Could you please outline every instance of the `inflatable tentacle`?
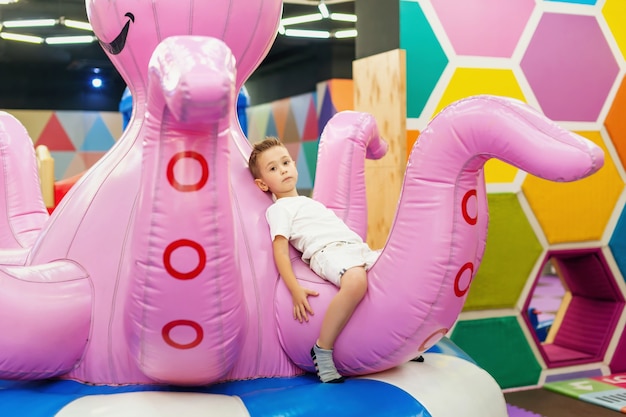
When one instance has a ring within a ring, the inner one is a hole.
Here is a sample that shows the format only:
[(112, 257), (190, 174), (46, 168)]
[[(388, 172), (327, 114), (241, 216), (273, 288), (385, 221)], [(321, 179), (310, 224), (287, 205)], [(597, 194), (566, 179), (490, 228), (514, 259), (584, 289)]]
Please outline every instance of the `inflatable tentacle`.
[[(388, 149), (388, 145), (379, 135), (375, 119), (371, 114), (349, 111), (345, 111), (336, 114), (326, 125), (320, 139), (314, 192), (312, 197), (321, 202), (331, 209), (351, 228), (365, 240), (367, 232), (367, 205), (365, 181), (364, 175), (365, 171), (364, 161), (366, 157), (370, 159), (380, 159), (385, 155)], [(335, 160), (336, 155), (341, 155), (342, 163), (338, 164)]]
[[(162, 112), (163, 128), (148, 116), (146, 137), (144, 143), (141, 188), (131, 246), (135, 280), (127, 306), (131, 318), (127, 325), (132, 354), (141, 370), (151, 379), (174, 384), (197, 385), (215, 382), (229, 371), (237, 359), (246, 321), (242, 282), (235, 255), (234, 222), (229, 182), (229, 124), (234, 105), (235, 66), (231, 52), (223, 42), (213, 38), (193, 37), (181, 42), (179, 37), (169, 37), (155, 50), (150, 66), (148, 113)], [(209, 57), (202, 60), (192, 59), (193, 54)]]
[[(368, 273), (368, 292), (335, 344), (334, 358), (340, 372), (346, 375), (367, 374), (392, 368), (426, 350), (443, 337), (458, 317), (484, 251), (488, 218), (484, 179), (482, 169), (485, 162), (494, 156), (533, 174), (553, 181), (571, 181), (585, 177), (598, 170), (603, 165), (603, 152), (595, 144), (558, 126), (542, 115), (523, 103), (509, 99), (486, 96), (476, 96), (450, 105), (431, 121), (415, 144), (409, 159), (397, 212), (388, 241), (378, 260)], [(277, 312), (281, 333), (298, 332), (298, 339), (283, 337), (285, 350), (295, 363), (307, 370), (314, 370), (307, 357), (308, 347), (317, 336), (325, 307), (336, 291), (331, 284), (312, 280), (301, 262), (295, 260), (294, 269), (305, 285), (321, 293), (310, 301), (316, 313), (306, 327), (294, 325), (288, 311), (280, 303)], [(358, 356), (353, 354), (355, 347), (365, 347)]]
[[(341, 366), (355, 370), (371, 372), (396, 365), (429, 348), (441, 338), (458, 318), (482, 254), (487, 225), (487, 207), (482, 170), (484, 163), (493, 156), (534, 175), (553, 181), (572, 181), (591, 175), (603, 165), (604, 157), (602, 150), (591, 142), (560, 127), (529, 106), (516, 100), (487, 96), (478, 96), (454, 103), (436, 116), (422, 133), (410, 156), (398, 209), (388, 242), (377, 262), (368, 274), (372, 294), (395, 300), (392, 306), (371, 296), (357, 312), (358, 317), (371, 317), (369, 325), (378, 330), (370, 337), (360, 329), (348, 326), (342, 335), (352, 343), (366, 343), (380, 358), (360, 358), (359, 364), (351, 361), (348, 350), (337, 358)], [(405, 271), (415, 271), (415, 275), (407, 276)], [(417, 208), (421, 216), (415, 215)]]
[[(0, 378), (15, 379), (43, 379), (65, 374), (74, 368), (80, 360), (86, 347), (90, 330), (90, 321), (93, 298), (91, 285), (87, 273), (73, 261), (56, 261), (42, 266), (0, 266), (0, 318), (0, 334), (5, 335), (0, 342)], [(63, 295), (63, 303), (59, 303), (59, 295)]]
[(12, 266), (25, 265), (31, 250), (30, 248), (18, 248), (16, 249), (4, 249), (0, 251), (0, 265), (8, 265)]
[(5, 112), (0, 112), (0, 159), (2, 163), (0, 170), (0, 219), (0, 248), (4, 249), (21, 248), (30, 248), (39, 234), (43, 226), (48, 219), (48, 213), (44, 205), (38, 173), (38, 168), (33, 143), (23, 125), (13, 116)]

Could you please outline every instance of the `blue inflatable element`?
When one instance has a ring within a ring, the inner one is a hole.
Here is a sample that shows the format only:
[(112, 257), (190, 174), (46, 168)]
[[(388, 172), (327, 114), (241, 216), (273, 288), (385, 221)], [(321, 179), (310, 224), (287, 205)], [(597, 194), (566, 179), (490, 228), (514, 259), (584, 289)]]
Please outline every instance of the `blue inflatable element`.
[(286, 387), (282, 389), (257, 390), (251, 395), (240, 395), (251, 416), (289, 416), (316, 417), (326, 415), (339, 415), (348, 417), (375, 416), (389, 416), (391, 404), (393, 406), (393, 416), (431, 416), (418, 401), (404, 391), (397, 387), (383, 382), (364, 379), (349, 379), (343, 384), (321, 384), (312, 376), (296, 378), (308, 382), (294, 386)]
[(457, 345), (453, 341), (447, 337), (443, 337), (439, 342), (426, 351), (429, 353), (439, 353), (447, 355), (452, 356), (458, 357), (467, 361), (473, 364), (477, 365), (478, 364)]
[(315, 376), (308, 375), (295, 378), (275, 378), (225, 383), (205, 388), (191, 388), (138, 385), (113, 387), (109, 386), (93, 386), (67, 380), (28, 382), (16, 382), (0, 381), (0, 416), (43, 417), (54, 416), (65, 406), (74, 400), (87, 395), (114, 394), (145, 391), (163, 391), (192, 392), (231, 395), (240, 397), (251, 417), (272, 416), (283, 416), (316, 417), (322, 415), (340, 415), (348, 417), (375, 416), (388, 416), (393, 404), (393, 416), (415, 416), (432, 417), (421, 404), (406, 392), (395, 386), (379, 381), (363, 379), (350, 379), (343, 384), (320, 384)]
[[(242, 131), (247, 137), (248, 131), (247, 115), (246, 111), (250, 104), (250, 98), (245, 86), (243, 86), (239, 92), (237, 99), (237, 114)], [(132, 115), (132, 94), (127, 86), (124, 91), (118, 107), (119, 111), (122, 115), (123, 119), (123, 129), (126, 129)]]
[(242, 132), (247, 138), (248, 134), (248, 130), (247, 115), (246, 110), (250, 104), (250, 99), (249, 95), (245, 86), (243, 86), (239, 92), (237, 99), (237, 114)]
[[(315, 417), (323, 415), (338, 415), (350, 417), (372, 416), (421, 417), (456, 417), (466, 410), (465, 417), (505, 417), (506, 409), (500, 388), (494, 380), (448, 338), (444, 338), (424, 354), (424, 363), (409, 362), (389, 371), (357, 378), (350, 378), (343, 384), (323, 384), (312, 374), (289, 378), (263, 378), (223, 383), (210, 386), (192, 387), (153, 385), (97, 386), (66, 380), (22, 381), (0, 381), (0, 417), (82, 417), (130, 415), (149, 415), (154, 410), (142, 408), (144, 404), (152, 404), (154, 397), (147, 399), (146, 395), (158, 393), (159, 404), (169, 401), (183, 401), (177, 404), (189, 404), (191, 397), (172, 397), (184, 392), (211, 395), (211, 401), (194, 403), (198, 411), (195, 417), (214, 411), (234, 417), (267, 417), (276, 416)], [(84, 400), (92, 401), (85, 409)], [(451, 392), (454, 397), (454, 403), (450, 403)], [(164, 410), (162, 415), (172, 415)]]
[(126, 129), (131, 117), (132, 113), (132, 96), (130, 91), (127, 86), (124, 91), (118, 108), (123, 118), (123, 129)]

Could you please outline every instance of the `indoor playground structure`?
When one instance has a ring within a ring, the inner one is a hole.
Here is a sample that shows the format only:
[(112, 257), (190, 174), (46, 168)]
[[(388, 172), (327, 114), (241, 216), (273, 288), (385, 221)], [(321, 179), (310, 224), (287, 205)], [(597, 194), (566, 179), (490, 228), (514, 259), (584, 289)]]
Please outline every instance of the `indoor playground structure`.
[[(99, 41), (129, 87), (133, 100), (133, 113), (126, 130), (110, 151), (81, 177), (50, 215), (43, 204), (34, 148), (23, 126), (9, 114), (0, 113), (0, 140), (2, 203), (0, 214), (0, 414), (30, 416), (184, 416), (359, 415), (506, 417), (507, 408), (498, 382), (445, 337), (459, 317), (485, 251), (488, 221), (487, 195), (483, 167), (493, 157), (550, 182), (576, 182), (601, 170), (606, 156), (600, 146), (557, 125), (523, 101), (489, 95), (472, 96), (447, 105), (423, 130), (409, 157), (394, 222), (380, 257), (368, 274), (368, 293), (337, 341), (334, 356), (339, 372), (352, 378), (339, 385), (317, 383), (309, 353), (336, 288), (315, 275), (294, 251), (292, 261), (298, 279), (320, 295), (309, 300), (316, 314), (304, 325), (292, 319), (292, 300), (274, 265), (264, 212), (273, 200), (255, 187), (246, 165), (250, 147), (236, 118), (236, 94), (273, 44), (281, 12), (282, 0), (227, 0), (178, 2), (173, 0), (86, 0), (88, 16)], [(363, 237), (367, 231), (367, 201), (365, 191), (365, 159), (381, 159), (389, 149), (372, 114), (346, 110), (335, 115), (326, 125), (320, 141), (314, 195)], [(411, 360), (423, 354), (425, 362)]]
[[(605, 151), (605, 165), (597, 175), (566, 185), (541, 180), (501, 161), (491, 160), (485, 166), (490, 222), (487, 248), (462, 312), (450, 334), (451, 339), (496, 379), (502, 388), (539, 387), (559, 381), (607, 377), (626, 373), (626, 312), (625, 308), (626, 284), (625, 174), (626, 158), (626, 32), (623, 23), (626, 3), (619, 0), (526, 1), (496, 2), (478, 0), (458, 3), (435, 1), (400, 1), (400, 45), (406, 58), (406, 88), (395, 95), (406, 98), (406, 129), (417, 136), (437, 112), (459, 99), (480, 93), (513, 97), (542, 110), (547, 117), (594, 142)], [(391, 87), (397, 56), (394, 51), (355, 61), (354, 83), (360, 97), (354, 108), (373, 113), (378, 120), (394, 126), (387, 101), (377, 107), (375, 97), (362, 99), (371, 86)], [(546, 317), (545, 296), (560, 297), (551, 315)], [(535, 324), (531, 311), (542, 313)], [(537, 332), (539, 328), (546, 332), (543, 342)], [(552, 267), (555, 274), (545, 274)]]

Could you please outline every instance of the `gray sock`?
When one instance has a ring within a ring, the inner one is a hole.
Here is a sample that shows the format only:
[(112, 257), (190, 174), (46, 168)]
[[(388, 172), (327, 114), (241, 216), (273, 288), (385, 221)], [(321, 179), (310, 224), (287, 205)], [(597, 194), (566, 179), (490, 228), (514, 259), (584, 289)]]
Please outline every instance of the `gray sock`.
[(333, 351), (321, 348), (315, 344), (311, 351), (311, 356), (315, 365), (318, 377), (323, 382), (338, 383), (343, 382), (345, 378), (339, 374), (335, 366), (332, 355)]

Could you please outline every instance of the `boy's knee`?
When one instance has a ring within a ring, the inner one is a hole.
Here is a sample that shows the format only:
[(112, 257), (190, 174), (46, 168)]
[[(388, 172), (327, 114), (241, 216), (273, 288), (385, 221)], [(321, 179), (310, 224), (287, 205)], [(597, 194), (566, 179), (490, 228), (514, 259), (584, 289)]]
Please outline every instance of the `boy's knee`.
[(365, 269), (361, 267), (355, 267), (357, 268), (352, 268), (345, 272), (341, 280), (341, 288), (355, 293), (364, 295), (367, 290), (367, 275)]

